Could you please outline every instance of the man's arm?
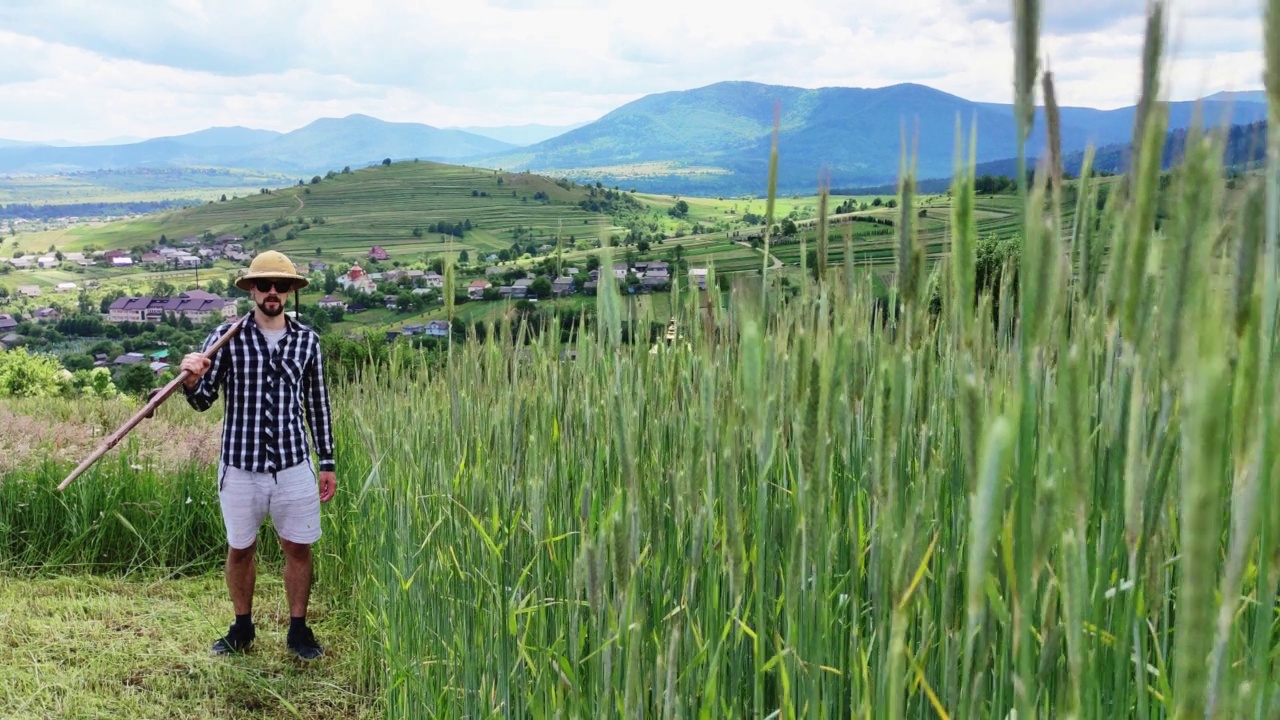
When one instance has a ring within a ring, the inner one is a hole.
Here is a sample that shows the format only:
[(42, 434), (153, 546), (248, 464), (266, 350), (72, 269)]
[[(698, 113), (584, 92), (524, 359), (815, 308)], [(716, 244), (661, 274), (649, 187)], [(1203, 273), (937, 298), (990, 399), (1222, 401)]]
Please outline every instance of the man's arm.
[[(218, 398), (219, 388), (223, 382), (227, 365), (225, 359), (228, 349), (225, 345), (214, 355), (207, 368), (203, 373), (192, 372), (197, 378), (193, 384), (183, 383), (183, 392), (189, 404), (198, 411), (202, 412), (210, 408)], [(199, 352), (204, 354), (221, 337), (224, 327), (220, 327), (206, 338)]]
[(330, 402), (325, 383), (323, 369), (323, 361), (318, 336), (313, 335), (314, 349), (310, 362), (304, 372), (303, 381), (304, 404), (308, 422), (315, 444), (321, 472), (335, 472), (335, 455)]

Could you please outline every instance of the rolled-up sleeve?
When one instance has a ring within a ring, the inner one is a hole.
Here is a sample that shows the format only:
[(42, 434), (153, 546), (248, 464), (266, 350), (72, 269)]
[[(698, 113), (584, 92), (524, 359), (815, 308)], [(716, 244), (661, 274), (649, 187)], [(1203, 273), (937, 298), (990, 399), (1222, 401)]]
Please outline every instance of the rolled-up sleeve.
[[(225, 373), (227, 348), (225, 346), (212, 356), (210, 367), (194, 387), (188, 388), (185, 384), (181, 386), (188, 403), (198, 411), (203, 412), (209, 409), (218, 399), (220, 387)], [(226, 331), (228, 327), (224, 326), (217, 329), (207, 337), (202, 346), (200, 352), (207, 352)]]
[(334, 471), (336, 466), (330, 401), (325, 384), (322, 355), (318, 338), (312, 335), (313, 349), (310, 362), (304, 374), (304, 385), (305, 407), (308, 421), (314, 441), (321, 471)]

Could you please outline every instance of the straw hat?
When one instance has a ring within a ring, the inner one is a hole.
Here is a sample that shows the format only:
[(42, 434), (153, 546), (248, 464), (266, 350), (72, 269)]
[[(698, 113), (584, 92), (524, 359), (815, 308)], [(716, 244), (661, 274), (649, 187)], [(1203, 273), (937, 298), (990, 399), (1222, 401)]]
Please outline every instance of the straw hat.
[(299, 290), (307, 286), (310, 282), (303, 276), (298, 274), (292, 262), (283, 253), (268, 250), (259, 254), (253, 259), (248, 272), (234, 282), (237, 287), (247, 292), (252, 288), (252, 281), (259, 279), (289, 279), (295, 283), (294, 290)]

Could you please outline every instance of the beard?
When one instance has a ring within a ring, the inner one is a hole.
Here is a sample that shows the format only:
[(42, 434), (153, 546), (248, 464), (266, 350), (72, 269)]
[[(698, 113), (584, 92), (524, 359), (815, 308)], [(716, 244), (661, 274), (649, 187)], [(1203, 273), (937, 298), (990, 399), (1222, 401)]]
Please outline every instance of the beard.
[(278, 297), (272, 296), (257, 303), (257, 307), (268, 317), (276, 317), (284, 312), (284, 304)]

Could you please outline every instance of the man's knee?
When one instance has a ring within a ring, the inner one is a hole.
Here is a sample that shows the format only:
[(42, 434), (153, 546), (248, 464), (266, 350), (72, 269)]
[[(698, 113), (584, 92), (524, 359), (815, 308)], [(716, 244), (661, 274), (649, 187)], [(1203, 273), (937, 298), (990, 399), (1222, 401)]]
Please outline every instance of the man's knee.
[(280, 537), (279, 541), (283, 552), (289, 558), (298, 561), (308, 561), (311, 557), (311, 545), (305, 544), (295, 543)]
[(242, 563), (252, 561), (256, 550), (256, 542), (242, 549), (229, 546), (228, 557), (229, 561), (233, 563)]

